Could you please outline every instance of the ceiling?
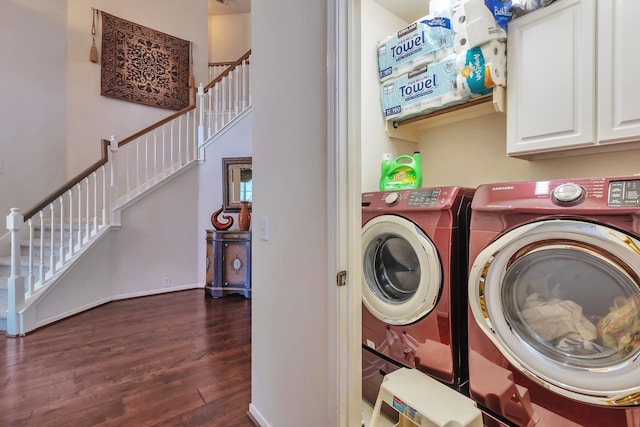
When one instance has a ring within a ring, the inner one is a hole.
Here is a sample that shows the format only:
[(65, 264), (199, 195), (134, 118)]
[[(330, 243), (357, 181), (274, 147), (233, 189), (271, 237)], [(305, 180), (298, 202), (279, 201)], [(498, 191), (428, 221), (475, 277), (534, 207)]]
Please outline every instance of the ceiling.
[(396, 0), (374, 0), (379, 4), (386, 9), (393, 13), (400, 18), (409, 23), (413, 22), (418, 19), (428, 14), (429, 6), (429, 1), (425, 0), (404, 0), (400, 1)]
[(208, 0), (208, 14), (212, 15), (242, 14), (251, 12), (251, 0), (224, 0), (224, 4), (222, 4), (216, 0)]

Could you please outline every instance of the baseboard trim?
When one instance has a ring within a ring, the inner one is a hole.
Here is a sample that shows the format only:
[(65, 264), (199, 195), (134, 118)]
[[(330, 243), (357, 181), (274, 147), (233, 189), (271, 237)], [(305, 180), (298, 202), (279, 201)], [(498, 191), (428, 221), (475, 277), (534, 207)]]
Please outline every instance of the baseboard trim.
[(247, 413), (252, 423), (259, 427), (271, 427), (271, 426), (264, 418), (256, 408), (254, 404), (250, 403), (249, 407), (249, 411)]

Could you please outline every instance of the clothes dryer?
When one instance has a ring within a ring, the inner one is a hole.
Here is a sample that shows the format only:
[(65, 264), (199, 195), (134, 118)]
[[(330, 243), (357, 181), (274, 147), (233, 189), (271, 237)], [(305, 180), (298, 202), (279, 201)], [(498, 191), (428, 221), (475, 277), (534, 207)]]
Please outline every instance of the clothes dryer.
[(469, 389), (470, 395), (487, 416), (485, 424), (547, 427), (568, 426), (640, 426), (640, 176), (488, 184), (479, 186), (473, 198), (469, 244)]
[(362, 222), (363, 291), (362, 330), (363, 344), (400, 366), (418, 369), (459, 390), (467, 381), (466, 344), (466, 313), (468, 229), (473, 189), (453, 187), (426, 188), (388, 192), (372, 192), (362, 194)]

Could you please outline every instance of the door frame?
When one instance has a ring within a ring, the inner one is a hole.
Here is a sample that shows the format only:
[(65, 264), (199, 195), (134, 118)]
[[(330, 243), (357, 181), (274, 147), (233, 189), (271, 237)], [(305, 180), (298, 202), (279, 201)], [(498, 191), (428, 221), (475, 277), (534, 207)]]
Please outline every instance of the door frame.
[(328, 277), (335, 277), (339, 271), (347, 271), (345, 286), (331, 285), (328, 317), (332, 323), (329, 327), (330, 332), (328, 353), (330, 389), (334, 397), (328, 399), (329, 413), (337, 413), (337, 426), (344, 427), (360, 425), (362, 418), (361, 302), (361, 279), (362, 275), (361, 256), (361, 173), (359, 89), (356, 78), (360, 73), (359, 33), (359, 1), (329, 0), (327, 6), (327, 133), (328, 137), (327, 188), (327, 215), (333, 243), (329, 245)]

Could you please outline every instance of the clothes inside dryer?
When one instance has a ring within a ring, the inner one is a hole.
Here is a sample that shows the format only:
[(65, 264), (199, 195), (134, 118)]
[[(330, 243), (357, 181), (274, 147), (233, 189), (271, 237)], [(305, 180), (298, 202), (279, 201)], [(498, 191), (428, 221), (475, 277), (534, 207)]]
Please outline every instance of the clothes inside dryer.
[(507, 268), (502, 289), (502, 300), (506, 317), (518, 335), (540, 353), (568, 364), (595, 368), (620, 363), (637, 351), (640, 344), (640, 296), (632, 279), (622, 266), (604, 256), (581, 247), (570, 247), (553, 246), (526, 253)]

